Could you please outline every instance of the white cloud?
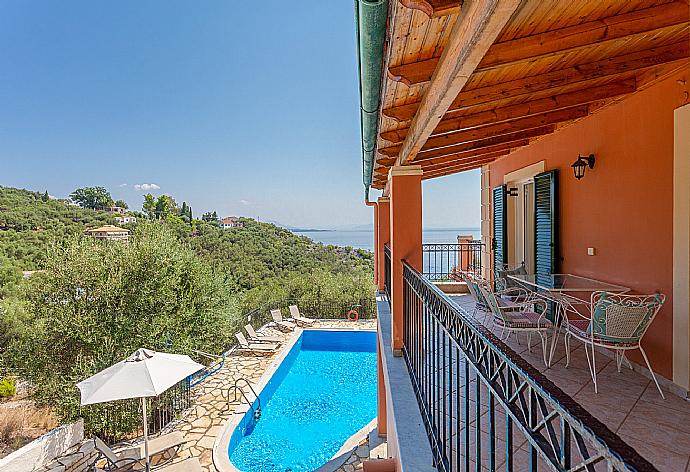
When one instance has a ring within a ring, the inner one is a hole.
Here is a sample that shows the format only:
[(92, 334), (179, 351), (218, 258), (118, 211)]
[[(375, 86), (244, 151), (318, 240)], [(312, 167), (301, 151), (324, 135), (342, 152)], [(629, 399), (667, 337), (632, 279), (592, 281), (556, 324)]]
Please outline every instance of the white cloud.
[(144, 183), (142, 184), (134, 184), (133, 187), (136, 190), (142, 190), (146, 191), (151, 190), (157, 190), (161, 188), (160, 186), (154, 183)]
[(128, 184), (127, 183), (123, 183), (118, 186), (121, 188), (123, 188), (128, 186)]
[(250, 202), (248, 200), (242, 199), (238, 202), (245, 206), (250, 205)]

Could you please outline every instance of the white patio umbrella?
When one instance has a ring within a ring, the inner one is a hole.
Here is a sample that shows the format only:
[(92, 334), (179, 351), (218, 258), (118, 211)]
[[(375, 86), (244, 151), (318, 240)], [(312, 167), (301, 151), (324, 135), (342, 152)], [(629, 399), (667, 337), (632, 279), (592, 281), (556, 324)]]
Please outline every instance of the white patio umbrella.
[(149, 471), (149, 456), (147, 415), (145, 398), (159, 395), (169, 388), (185, 378), (205, 367), (192, 360), (189, 356), (165, 353), (140, 348), (126, 359), (108, 368), (77, 384), (81, 394), (81, 406), (86, 405), (124, 399), (141, 397), (142, 404), (146, 470)]

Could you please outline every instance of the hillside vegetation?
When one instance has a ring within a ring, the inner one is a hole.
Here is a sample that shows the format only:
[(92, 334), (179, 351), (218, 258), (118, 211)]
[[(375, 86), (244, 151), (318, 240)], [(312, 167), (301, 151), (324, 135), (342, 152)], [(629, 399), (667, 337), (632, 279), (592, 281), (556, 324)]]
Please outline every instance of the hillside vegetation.
[[(365, 283), (364, 290), (371, 288), (364, 281), (371, 278), (372, 257), (369, 252), (356, 249), (329, 247), (271, 224), (242, 218), (243, 228), (222, 230), (213, 222), (198, 220), (189, 222), (173, 217), (160, 222), (171, 228), (181, 242), (188, 244), (193, 251), (214, 268), (221, 270), (231, 291), (244, 294), (250, 290), (268, 286), (274, 287), (284, 281), (289, 286), (295, 286), (295, 278), (316, 278), (327, 273), (333, 275), (341, 274), (358, 279), (358, 283)], [(49, 247), (82, 235), (85, 228), (114, 223), (113, 215), (107, 213), (70, 205), (64, 200), (46, 199), (42, 193), (0, 186), (0, 298), (21, 279), (22, 271), (42, 270), (45, 266)], [(307, 294), (285, 287), (279, 295), (298, 299)], [(355, 298), (370, 295), (366, 292), (351, 293)], [(254, 292), (249, 294), (252, 301), (259, 296)], [(126, 225), (130, 229), (137, 225)]]
[[(220, 353), (234, 343), (234, 334), (246, 321), (246, 311), (285, 299), (308, 300), (317, 298), (342, 303), (357, 303), (373, 297), (371, 253), (365, 251), (323, 245), (270, 224), (242, 218), (243, 227), (223, 230), (215, 220), (196, 220), (186, 203), (180, 209), (171, 197), (163, 196), (144, 214), (139, 212), (137, 223), (126, 225), (131, 232), (129, 242), (96, 240), (83, 234), (85, 228), (114, 223), (113, 216), (102, 211), (77, 207), (36, 192), (0, 187), (0, 376), (17, 376), (31, 383), (38, 403), (51, 406), (63, 421), (75, 418), (79, 413), (75, 383), (125, 357), (138, 347), (190, 354), (197, 350)], [(104, 418), (95, 414), (86, 418), (88, 428), (93, 428)], [(22, 271), (39, 271), (24, 279)]]

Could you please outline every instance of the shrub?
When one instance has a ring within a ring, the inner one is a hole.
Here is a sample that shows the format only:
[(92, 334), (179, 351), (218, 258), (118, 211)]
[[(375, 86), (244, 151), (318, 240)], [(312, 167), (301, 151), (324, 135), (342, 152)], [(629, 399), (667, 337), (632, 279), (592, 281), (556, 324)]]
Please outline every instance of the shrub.
[[(187, 246), (179, 241), (168, 227), (154, 223), (140, 224), (127, 245), (117, 241), (101, 241), (79, 236), (52, 248), (44, 272), (31, 278), (26, 291), (31, 318), (23, 336), (8, 349), (14, 368), (35, 387), (35, 400), (53, 406), (61, 420), (72, 421), (80, 415), (79, 398), (76, 383), (126, 357), (140, 347), (191, 355), (193, 349), (209, 352), (220, 352), (228, 347), (233, 333), (228, 327), (238, 316), (233, 299), (220, 277)], [(90, 418), (95, 422), (98, 418), (86, 417), (88, 431)]]
[(0, 382), (0, 398), (13, 397), (16, 393), (16, 383), (14, 379), (10, 377), (4, 377)]

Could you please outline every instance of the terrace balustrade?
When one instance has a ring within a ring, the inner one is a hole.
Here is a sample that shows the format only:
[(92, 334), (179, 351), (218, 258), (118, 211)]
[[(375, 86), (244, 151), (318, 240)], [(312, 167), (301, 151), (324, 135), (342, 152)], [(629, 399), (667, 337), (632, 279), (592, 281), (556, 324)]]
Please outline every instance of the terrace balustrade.
[(427, 277), (403, 261), (404, 308), (403, 355), (406, 362), (426, 429), (437, 469), (441, 471), (499, 470), (612, 471), (655, 471), (653, 466), (489, 331), (465, 314)]
[(452, 279), (452, 276), (460, 271), (470, 272), (481, 277), (482, 269), (482, 253), (484, 250), (484, 244), (479, 241), (467, 241), (462, 243), (450, 244), (422, 244), (423, 266), (423, 274), (431, 280), (440, 281), (447, 281)]

